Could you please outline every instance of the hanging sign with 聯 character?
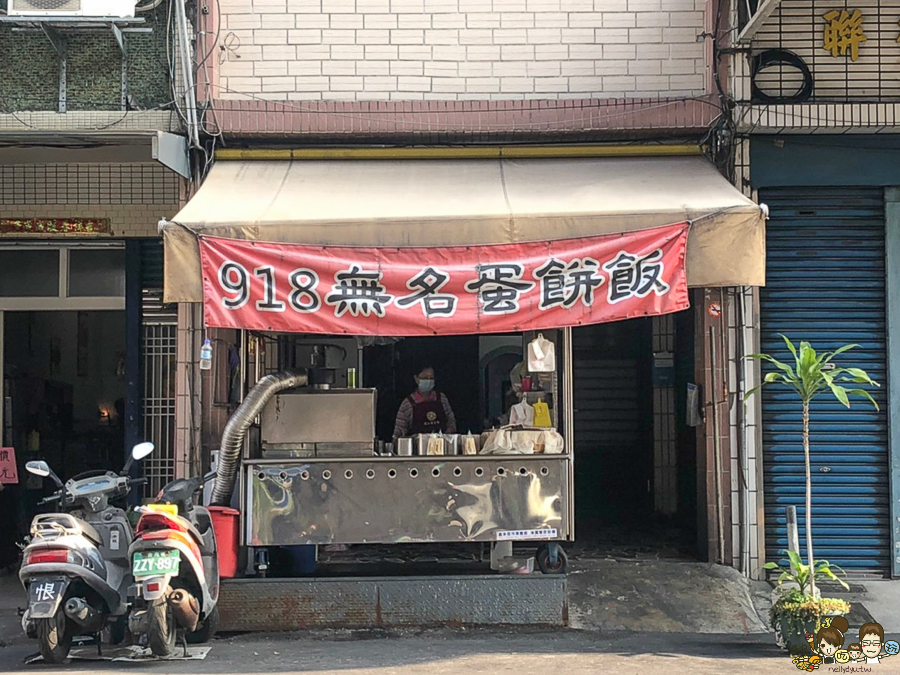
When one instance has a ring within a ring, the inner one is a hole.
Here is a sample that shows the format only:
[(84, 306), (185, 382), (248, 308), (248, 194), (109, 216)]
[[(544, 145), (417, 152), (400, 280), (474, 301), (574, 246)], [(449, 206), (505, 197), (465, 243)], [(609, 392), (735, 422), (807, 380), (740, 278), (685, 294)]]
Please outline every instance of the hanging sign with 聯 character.
[(18, 484), (18, 476), (15, 452), (13, 448), (9, 447), (0, 448), (0, 483), (5, 484)]
[(681, 223), (632, 232), (573, 239), (481, 246), (378, 248), (297, 245), (199, 236), (206, 322), (207, 326), (283, 332), (393, 336), (479, 334), (592, 324), (679, 311), (689, 306), (685, 269), (685, 250), (689, 224)]

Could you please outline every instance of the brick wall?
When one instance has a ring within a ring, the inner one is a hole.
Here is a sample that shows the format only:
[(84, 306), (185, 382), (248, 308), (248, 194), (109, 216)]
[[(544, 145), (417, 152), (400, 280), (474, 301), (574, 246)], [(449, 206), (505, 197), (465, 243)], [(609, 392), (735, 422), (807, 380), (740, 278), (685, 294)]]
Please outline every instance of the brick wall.
[(150, 164), (81, 164), (17, 165), (0, 165), (0, 218), (22, 218), (37, 217), (60, 218), (110, 218), (113, 237), (138, 237), (157, 236), (157, 224), (161, 217), (171, 218), (179, 211), (180, 178), (164, 167)]
[(705, 93), (705, 45), (696, 38), (703, 31), (706, 0), (220, 0), (222, 53), (216, 98), (243, 99), (242, 94), (273, 100), (483, 100), (692, 96)]

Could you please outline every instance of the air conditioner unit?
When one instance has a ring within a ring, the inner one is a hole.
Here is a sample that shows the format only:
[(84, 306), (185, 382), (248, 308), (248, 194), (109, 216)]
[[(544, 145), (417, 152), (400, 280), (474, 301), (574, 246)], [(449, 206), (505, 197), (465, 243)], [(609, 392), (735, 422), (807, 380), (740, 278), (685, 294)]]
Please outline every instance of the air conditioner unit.
[(105, 17), (132, 18), (135, 14), (135, 0), (9, 0), (7, 13), (11, 16), (70, 17)]

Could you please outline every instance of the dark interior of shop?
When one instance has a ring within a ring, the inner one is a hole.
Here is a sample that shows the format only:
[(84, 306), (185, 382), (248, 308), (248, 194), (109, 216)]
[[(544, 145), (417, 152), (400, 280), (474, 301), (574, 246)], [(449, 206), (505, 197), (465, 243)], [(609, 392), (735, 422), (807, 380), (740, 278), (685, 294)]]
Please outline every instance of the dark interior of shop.
[[(7, 311), (5, 315), (4, 348), (4, 390), (7, 401), (3, 446), (16, 448), (19, 466), (32, 459), (44, 459), (64, 481), (81, 472), (98, 469), (119, 471), (124, 461), (125, 313), (121, 311)], [(24, 537), (38, 501), (50, 488), (37, 477), (20, 473), (20, 485), (6, 485), (0, 495), (3, 514), (16, 513), (16, 527), (2, 529), (0, 563), (5, 566), (13, 563), (17, 554), (15, 543)]]
[(392, 344), (368, 347), (364, 351), (363, 379), (364, 386), (378, 389), (378, 402), (376, 430), (379, 439), (391, 441), (396, 413), (402, 401), (416, 390), (415, 374), (428, 365), (435, 369), (435, 391), (445, 394), (455, 414), (459, 433), (481, 431), (483, 420), (478, 392), (479, 372), (479, 336), (459, 336), (457, 337), (407, 338)]
[[(686, 388), (694, 379), (693, 312), (677, 313), (666, 323), (673, 355), (670, 367), (659, 373), (653, 347), (659, 344), (659, 324), (650, 319), (637, 319), (574, 329), (575, 486), (576, 541), (571, 547), (579, 556), (610, 555), (635, 558), (649, 555), (689, 559), (695, 557), (696, 501), (696, 430), (686, 424)], [(477, 432), (504, 424), (504, 415), (517, 398), (511, 387), (511, 371), (522, 359), (522, 336), (516, 335), (408, 338), (383, 340), (362, 350), (362, 386), (378, 389), (376, 432), (379, 439), (390, 441), (398, 407), (415, 389), (414, 375), (425, 365), (435, 369), (436, 388), (447, 396), (456, 415), (459, 433)], [(486, 561), (487, 547), (480, 544), (431, 544), (427, 545), (357, 545), (319, 548), (319, 574), (359, 572), (363, 563), (404, 562), (395, 572), (410, 573), (410, 565), (422, 564), (424, 573), (432, 563)], [(666, 423), (676, 434), (665, 439), (671, 447), (669, 478), (663, 486), (655, 469), (659, 433), (653, 430)], [(670, 405), (661, 411), (654, 398), (660, 384), (670, 388)], [(663, 490), (675, 492), (664, 499), (658, 493)]]
[[(638, 319), (573, 329), (575, 446), (576, 552), (587, 555), (692, 557), (696, 520), (696, 431), (685, 423), (685, 387), (694, 380), (693, 315), (690, 311), (674, 315), (668, 325), (674, 347), (671, 371), (660, 376), (654, 356), (654, 319)], [(5, 442), (28, 451), (28, 458), (44, 458), (64, 477), (95, 468), (118, 470), (122, 463), (121, 399), (124, 395), (124, 312), (7, 312), (5, 325), (5, 385), (11, 406)], [(358, 366), (361, 386), (377, 389), (376, 436), (384, 441), (391, 440), (397, 408), (415, 390), (414, 374), (424, 366), (434, 367), (437, 390), (448, 396), (460, 433), (477, 432), (503, 424), (516, 396), (511, 387), (511, 370), (523, 360), (522, 335), (485, 335), (376, 340), (361, 347), (344, 337), (324, 341), (323, 357), (329, 368), (342, 363)], [(484, 561), (488, 548), (480, 544), (452, 545), (351, 546), (349, 550), (320, 548), (320, 573), (327, 573), (332, 564), (404, 560), (403, 573), (409, 573), (408, 562)], [(670, 440), (676, 454), (674, 477), (663, 489), (654, 470), (660, 412), (654, 409), (654, 390), (661, 382), (672, 388), (674, 408), (666, 411), (677, 435)], [(25, 534), (33, 506), (45, 491), (25, 480), (21, 486), (1, 493), (10, 510), (19, 513), (19, 532), (4, 535), (4, 556), (14, 556), (13, 542)], [(283, 342), (271, 352), (295, 354), (285, 366), (303, 367), (317, 358), (308, 338), (298, 338), (287, 351)], [(660, 510), (660, 489), (676, 490)], [(344, 378), (333, 386), (347, 386)]]
[[(686, 387), (694, 380), (693, 315), (691, 310), (674, 315), (670, 326), (674, 347), (671, 373), (655, 373), (653, 319), (637, 319), (577, 328), (573, 332), (575, 433), (575, 549), (589, 555), (693, 557), (696, 521), (696, 451), (695, 430), (686, 424)], [(662, 486), (657, 469), (655, 452), (660, 442), (658, 428), (667, 422), (674, 426), (675, 437), (667, 439), (676, 455), (672, 479)], [(674, 393), (674, 409), (655, 410), (654, 385), (666, 384)], [(663, 500), (662, 490), (676, 491)]]

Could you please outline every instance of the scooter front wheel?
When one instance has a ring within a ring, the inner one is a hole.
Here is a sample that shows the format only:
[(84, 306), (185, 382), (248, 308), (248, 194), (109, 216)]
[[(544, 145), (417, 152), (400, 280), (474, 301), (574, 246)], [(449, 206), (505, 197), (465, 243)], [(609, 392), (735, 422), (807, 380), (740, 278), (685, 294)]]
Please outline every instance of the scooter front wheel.
[(176, 641), (176, 625), (172, 610), (165, 596), (153, 601), (148, 611), (149, 616), (148, 631), (148, 644), (152, 653), (157, 656), (164, 657), (171, 655), (174, 650)]
[(35, 619), (35, 625), (41, 654), (44, 662), (55, 664), (63, 663), (68, 656), (71, 648), (74, 628), (71, 621), (65, 614), (61, 604), (53, 618), (45, 619)]

